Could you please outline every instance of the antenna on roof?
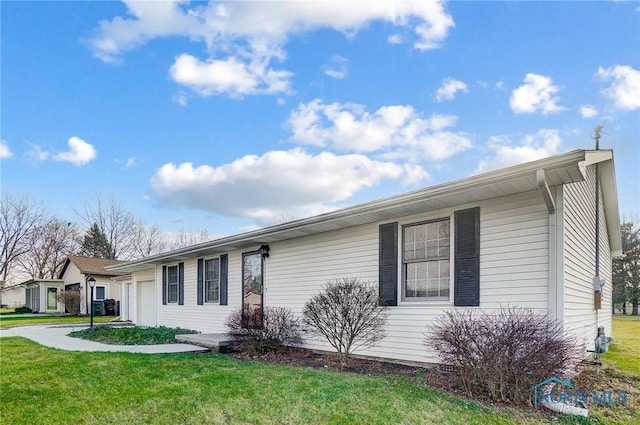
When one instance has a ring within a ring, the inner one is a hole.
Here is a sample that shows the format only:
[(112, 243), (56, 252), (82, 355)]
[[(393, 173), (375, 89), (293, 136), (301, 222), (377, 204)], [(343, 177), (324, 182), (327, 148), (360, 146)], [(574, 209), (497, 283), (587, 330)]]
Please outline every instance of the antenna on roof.
[(599, 141), (601, 136), (601, 132), (603, 128), (603, 126), (601, 125), (597, 125), (599, 126), (596, 126), (594, 131), (594, 135), (593, 139), (595, 140), (595, 149), (598, 150), (599, 150)]

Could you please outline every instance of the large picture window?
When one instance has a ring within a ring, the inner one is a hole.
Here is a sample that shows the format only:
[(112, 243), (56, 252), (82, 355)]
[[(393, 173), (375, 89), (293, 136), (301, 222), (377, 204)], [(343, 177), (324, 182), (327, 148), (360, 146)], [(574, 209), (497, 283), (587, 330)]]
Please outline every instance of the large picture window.
[(178, 303), (178, 293), (179, 287), (178, 289), (179, 284), (178, 277), (178, 266), (176, 265), (167, 267), (167, 303)]
[(450, 255), (451, 244), (450, 233), (450, 219), (434, 221), (404, 226), (402, 244), (403, 254), (403, 272), (404, 298), (411, 300), (419, 299), (430, 300), (449, 300), (450, 294), (450, 272), (451, 268)]
[(204, 264), (205, 272), (205, 281), (204, 290), (205, 302), (219, 302), (220, 288), (220, 263), (218, 258), (213, 259), (205, 260)]

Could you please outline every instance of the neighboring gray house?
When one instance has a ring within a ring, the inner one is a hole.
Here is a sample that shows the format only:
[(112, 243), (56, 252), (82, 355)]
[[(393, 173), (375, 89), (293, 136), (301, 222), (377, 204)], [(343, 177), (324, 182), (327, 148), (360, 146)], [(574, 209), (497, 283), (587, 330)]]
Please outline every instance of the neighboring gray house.
[[(107, 268), (112, 271), (132, 273), (122, 284), (123, 317), (141, 325), (161, 325), (188, 328), (207, 333), (225, 332), (224, 320), (235, 309), (242, 307), (249, 312), (265, 306), (285, 306), (299, 315), (306, 301), (321, 290), (327, 281), (345, 277), (356, 277), (379, 285), (380, 296), (391, 306), (385, 339), (376, 346), (355, 354), (405, 361), (434, 362), (437, 356), (423, 344), (425, 329), (445, 311), (453, 309), (495, 309), (508, 306), (526, 306), (558, 320), (590, 350), (598, 326), (604, 326), (607, 335), (611, 335), (611, 258), (621, 254), (618, 203), (612, 150), (579, 150), (295, 221), (211, 241)], [(595, 311), (593, 281), (596, 265), (596, 209), (599, 227), (599, 275), (604, 278), (602, 308)], [(308, 348), (331, 350), (326, 341), (307, 340)], [(596, 185), (599, 190), (596, 208)], [(596, 167), (600, 181), (596, 184)]]

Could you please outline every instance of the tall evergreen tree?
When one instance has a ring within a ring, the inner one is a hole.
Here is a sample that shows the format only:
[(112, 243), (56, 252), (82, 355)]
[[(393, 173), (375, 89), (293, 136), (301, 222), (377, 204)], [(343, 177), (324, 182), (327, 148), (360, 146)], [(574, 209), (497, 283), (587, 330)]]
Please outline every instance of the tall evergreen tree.
[(87, 232), (83, 239), (80, 250), (80, 254), (89, 257), (111, 259), (116, 259), (116, 254), (111, 245), (97, 223), (94, 223)]

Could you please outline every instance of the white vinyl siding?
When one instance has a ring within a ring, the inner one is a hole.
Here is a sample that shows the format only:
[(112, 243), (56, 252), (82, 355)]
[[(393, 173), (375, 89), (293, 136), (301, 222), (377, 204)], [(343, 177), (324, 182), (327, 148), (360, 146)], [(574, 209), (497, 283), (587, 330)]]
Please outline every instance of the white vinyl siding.
[[(564, 186), (563, 199), (564, 249), (564, 291), (563, 320), (565, 329), (577, 335), (587, 349), (593, 349), (593, 341), (596, 335), (593, 282), (595, 274), (595, 166), (589, 166), (587, 170), (587, 179), (583, 182), (569, 184)], [(606, 335), (611, 335), (611, 258), (608, 235), (604, 218), (604, 210), (601, 196), (600, 203), (600, 275), (606, 280), (602, 302), (602, 308), (598, 312), (598, 321), (600, 326), (605, 326)]]
[[(233, 251), (228, 258), (228, 305), (197, 304), (197, 258), (184, 260), (184, 305), (172, 304), (162, 305), (162, 294), (161, 290), (162, 280), (162, 266), (157, 267), (155, 276), (156, 286), (156, 313), (158, 326), (180, 327), (199, 331), (205, 333), (222, 333), (227, 332), (224, 324), (227, 317), (234, 310), (240, 308), (242, 299), (241, 290), (241, 251)], [(137, 272), (133, 274), (137, 277)]]
[[(491, 309), (509, 306), (526, 306), (545, 312), (548, 305), (548, 213), (538, 191), (534, 191), (497, 199), (393, 219), (402, 225), (431, 221), (453, 216), (453, 211), (480, 206), (480, 308)], [(270, 257), (264, 261), (264, 306), (282, 306), (290, 308), (299, 316), (306, 301), (321, 290), (328, 281), (343, 278), (358, 278), (378, 287), (379, 226), (382, 221), (295, 239), (270, 243)], [(217, 306), (197, 305), (197, 258), (184, 260), (184, 307), (174, 304), (162, 305), (161, 291), (157, 291), (157, 311), (158, 325), (178, 326), (206, 333), (225, 332), (224, 322), (228, 315), (242, 306), (242, 253), (257, 249), (257, 246), (229, 252), (228, 273), (228, 306)], [(401, 302), (399, 306), (391, 308), (385, 339), (376, 347), (356, 354), (410, 361), (436, 362), (438, 357), (423, 344), (426, 327), (447, 310), (454, 308), (450, 301), (441, 303), (417, 302)], [(323, 340), (312, 340), (307, 337), (307, 347), (332, 351), (331, 347)], [(156, 267), (156, 287), (162, 284), (162, 267)], [(402, 291), (400, 278), (398, 291)], [(402, 262), (400, 247), (399, 263)]]

